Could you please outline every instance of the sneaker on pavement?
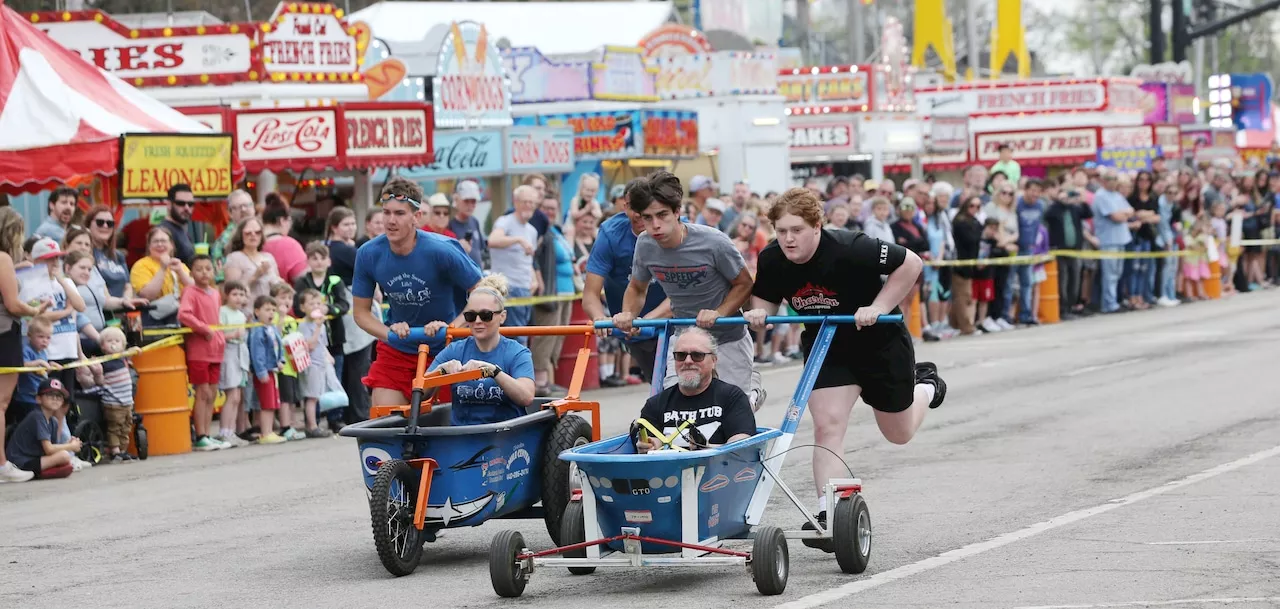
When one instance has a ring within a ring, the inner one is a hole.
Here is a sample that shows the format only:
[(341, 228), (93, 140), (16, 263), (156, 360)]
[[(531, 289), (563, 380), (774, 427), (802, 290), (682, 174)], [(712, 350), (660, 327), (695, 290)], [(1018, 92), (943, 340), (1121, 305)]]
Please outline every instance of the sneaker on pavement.
[(4, 465), (0, 465), (0, 483), (19, 482), (25, 482), (31, 480), (35, 473), (20, 469), (11, 462), (7, 461)]
[(307, 438), (326, 438), (331, 436), (331, 432), (317, 427), (306, 431), (305, 434)]
[[(829, 538), (807, 538), (802, 540), (803, 545), (810, 548), (819, 549), (829, 553), (834, 553), (833, 539)], [(816, 519), (824, 530), (828, 530), (827, 521), (827, 511), (821, 511), (816, 515)], [(806, 520), (801, 529), (804, 531), (813, 531), (817, 530), (812, 523)]]
[(112, 454), (109, 462), (113, 464), (118, 464), (125, 463), (129, 461), (124, 452)]
[(791, 363), (791, 358), (781, 352), (777, 352), (772, 356), (771, 360), (774, 365), (785, 365)]
[(77, 457), (73, 455), (71, 459), (71, 464), (73, 472), (79, 472), (92, 466), (92, 464), (82, 460)]
[(1004, 318), (996, 319), (996, 323), (1002, 331), (1007, 330), (1013, 330), (1017, 327)]
[(301, 440), (307, 438), (306, 434), (292, 427), (280, 435), (287, 440), (292, 441)]
[(222, 443), (209, 436), (205, 436), (197, 440), (192, 450), (204, 452), (221, 450), (223, 446)]
[(917, 384), (930, 384), (934, 386), (935, 390), (935, 394), (929, 405), (931, 409), (936, 408), (942, 404), (945, 398), (946, 390), (946, 383), (939, 377), (936, 365), (931, 362), (920, 362), (916, 364), (915, 373)]
[(989, 318), (984, 318), (980, 325), (982, 330), (988, 333), (996, 333), (1002, 331), (1002, 327), (994, 320), (988, 317)]
[(257, 441), (258, 444), (276, 444), (283, 443), (287, 441), (283, 436), (275, 433), (271, 433), (260, 437)]
[(644, 383), (643, 379), (639, 376), (631, 374), (624, 379), (627, 385), (639, 385)]

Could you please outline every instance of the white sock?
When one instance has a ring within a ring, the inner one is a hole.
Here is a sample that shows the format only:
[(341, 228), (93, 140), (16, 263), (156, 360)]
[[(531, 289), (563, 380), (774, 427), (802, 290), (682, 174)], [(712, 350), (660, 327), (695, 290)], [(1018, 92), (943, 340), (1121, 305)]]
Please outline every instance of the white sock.
[(827, 511), (827, 498), (825, 494), (818, 499), (819, 512)]
[(916, 389), (917, 393), (923, 391), (925, 395), (925, 403), (926, 405), (930, 404), (935, 396), (936, 390), (935, 386), (933, 384), (925, 383), (916, 384)]
[(614, 370), (614, 364), (603, 364), (599, 366), (600, 370), (600, 377), (603, 379), (608, 378), (613, 376)]

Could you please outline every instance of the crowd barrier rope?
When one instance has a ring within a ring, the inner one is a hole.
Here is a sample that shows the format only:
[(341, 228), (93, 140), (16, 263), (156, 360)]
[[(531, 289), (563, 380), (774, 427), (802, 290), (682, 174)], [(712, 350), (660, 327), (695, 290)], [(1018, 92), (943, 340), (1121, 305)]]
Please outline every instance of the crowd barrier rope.
[[(100, 363), (125, 358), (130, 358), (139, 353), (181, 344), (184, 339), (180, 336), (171, 336), (143, 346), (127, 349), (120, 353), (85, 359), (63, 365), (59, 369), (71, 369), (89, 366)], [(27, 367), (0, 367), (0, 374), (15, 374), (20, 373), (47, 372), (53, 368), (35, 367)]]

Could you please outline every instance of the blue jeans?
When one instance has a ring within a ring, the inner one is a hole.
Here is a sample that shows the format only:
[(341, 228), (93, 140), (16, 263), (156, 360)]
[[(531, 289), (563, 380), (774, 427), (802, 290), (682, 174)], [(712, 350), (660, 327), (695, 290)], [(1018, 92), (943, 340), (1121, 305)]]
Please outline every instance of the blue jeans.
[[(1036, 320), (1036, 313), (1033, 309), (1033, 296), (1035, 288), (1033, 281), (1034, 271), (1033, 265), (1026, 264), (1013, 267), (1013, 272), (1016, 273), (1019, 286), (1019, 304), (1018, 323), (1024, 323)], [(1019, 255), (1031, 255), (1029, 249), (1025, 254), (1019, 251)], [(1012, 289), (1007, 302), (1012, 301)]]
[[(1154, 259), (1148, 258), (1125, 259), (1125, 275), (1127, 282), (1127, 292), (1129, 297), (1140, 297), (1146, 302), (1151, 303), (1155, 301), (1154, 291), (1155, 283), (1155, 268)], [(1126, 251), (1135, 252), (1152, 252), (1152, 242), (1145, 240), (1135, 240), (1126, 247)]]
[(1177, 300), (1176, 285), (1177, 274), (1179, 267), (1179, 258), (1176, 256), (1170, 256), (1164, 259), (1164, 263), (1161, 275), (1161, 286), (1160, 295), (1166, 299)]
[(994, 266), (993, 275), (995, 291), (995, 297), (988, 307), (988, 317), (994, 320), (1001, 319), (1008, 320), (1013, 298), (1011, 279), (1013, 272), (1011, 266)]
[[(1116, 258), (1105, 258), (1100, 260), (1101, 274), (1101, 311), (1105, 313), (1113, 312), (1119, 309), (1117, 297), (1117, 288), (1123, 273), (1125, 259)], [(1107, 252), (1119, 252), (1124, 251), (1124, 246), (1101, 246), (1101, 250)]]
[[(532, 313), (532, 306), (513, 306), (506, 308), (507, 314), (507, 318), (504, 325), (510, 327), (529, 326)], [(508, 291), (508, 298), (526, 298), (532, 295), (529, 288), (510, 287)], [(514, 339), (527, 347), (528, 341), (528, 337), (518, 337)]]

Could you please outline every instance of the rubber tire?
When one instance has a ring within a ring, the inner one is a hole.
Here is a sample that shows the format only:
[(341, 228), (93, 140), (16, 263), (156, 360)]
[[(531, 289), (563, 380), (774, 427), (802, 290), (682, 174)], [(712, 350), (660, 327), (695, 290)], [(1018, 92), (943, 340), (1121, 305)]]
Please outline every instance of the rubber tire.
[(860, 516), (865, 516), (866, 528), (869, 535), (871, 529), (869, 511), (865, 501), (857, 493), (850, 498), (840, 498), (836, 503), (832, 525), (836, 559), (842, 571), (848, 574), (859, 574), (865, 571), (869, 562), (871, 551), (871, 538), (867, 539), (867, 547), (864, 555), (859, 546), (860, 533), (859, 528)]
[(145, 460), (149, 457), (149, 449), (148, 436), (146, 428), (138, 425), (134, 430), (134, 442), (138, 459)]
[(418, 481), (411, 467), (405, 461), (394, 459), (382, 463), (376, 475), (369, 502), (373, 536), (376, 550), (380, 560), (386, 570), (397, 577), (407, 575), (413, 572), (419, 564), (423, 550), (422, 533), (413, 526), (411, 513), (407, 522), (408, 530), (406, 544), (407, 556), (401, 556), (396, 552), (393, 539), (388, 530), (388, 512), (387, 505), (392, 482), (399, 479), (405, 488), (408, 502), (411, 506), (416, 505), (416, 495), (418, 487)]
[(549, 535), (557, 546), (561, 545), (561, 519), (571, 498), (570, 463), (559, 459), (560, 452), (591, 442), (592, 432), (590, 424), (582, 418), (571, 413), (560, 418), (548, 434), (543, 448), (542, 503), (546, 527)]
[(522, 568), (515, 566), (515, 559), (524, 549), (525, 544), (522, 536), (518, 531), (505, 530), (498, 533), (492, 541), (489, 553), (489, 567), (491, 583), (495, 592), (500, 596), (506, 598), (516, 598), (521, 596), (527, 584)]
[(73, 435), (81, 440), (82, 448), (75, 455), (82, 460), (95, 465), (101, 461), (105, 446), (105, 437), (99, 424), (89, 421), (80, 421), (74, 428)]
[(785, 591), (789, 574), (789, 552), (784, 532), (778, 527), (765, 526), (758, 528), (755, 534), (751, 561), (751, 572), (759, 592), (763, 595), (779, 595)]
[[(566, 507), (561, 520), (560, 544), (566, 546), (585, 542), (585, 517), (584, 508), (581, 501), (571, 501)], [(569, 572), (574, 575), (590, 575), (596, 571), (596, 567), (568, 567)], [(586, 558), (587, 554), (585, 548), (576, 550), (566, 551), (561, 555), (567, 558)]]

